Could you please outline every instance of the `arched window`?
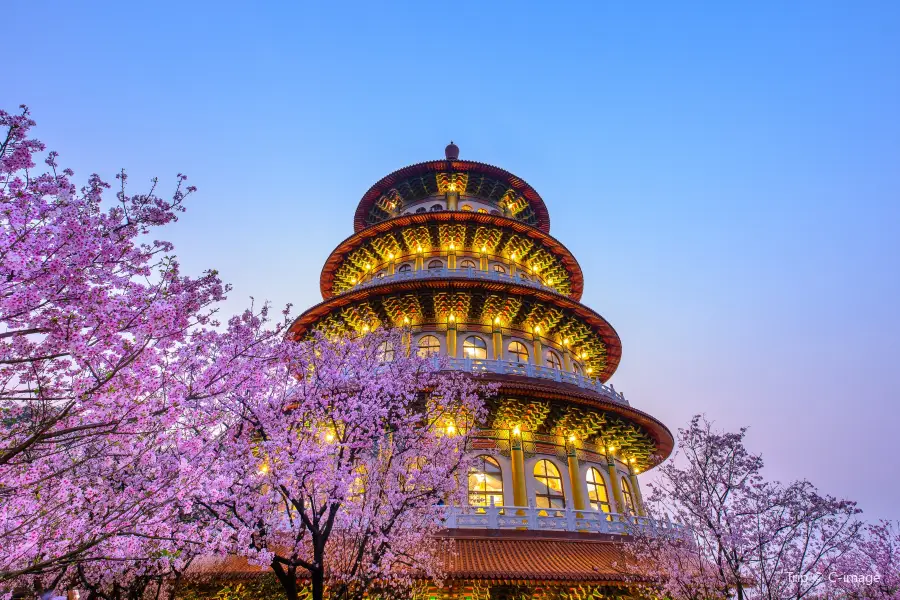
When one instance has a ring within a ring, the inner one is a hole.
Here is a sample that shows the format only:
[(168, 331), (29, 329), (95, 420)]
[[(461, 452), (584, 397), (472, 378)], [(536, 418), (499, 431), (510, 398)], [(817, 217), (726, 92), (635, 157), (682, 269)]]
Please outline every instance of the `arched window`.
[(443, 211), (443, 206), (440, 204), (435, 204), (429, 209), (433, 212)]
[(443, 268), (443, 264), (442, 261), (438, 260), (434, 260), (430, 261), (427, 266), (428, 270), (434, 269), (438, 269)]
[(483, 214), (487, 214), (488, 212), (487, 210), (483, 208), (480, 208), (476, 211), (479, 213)]
[(604, 478), (598, 469), (591, 467), (587, 471), (586, 476), (586, 480), (590, 505), (592, 509), (606, 512), (610, 512), (610, 508), (608, 496)]
[(560, 358), (558, 354), (553, 351), (548, 351), (546, 356), (547, 358), (547, 365), (552, 368), (557, 369), (562, 369), (562, 363)]
[(378, 347), (378, 358), (379, 362), (389, 362), (394, 360), (394, 350), (392, 345), (390, 341), (386, 341), (381, 343)]
[(471, 506), (490, 506), (492, 502), (496, 506), (503, 506), (503, 493), (502, 472), (499, 464), (494, 458), (484, 455), (477, 456), (468, 474), (468, 501)]
[(384, 277), (385, 276), (385, 272), (382, 270), (383, 271), (378, 271), (375, 275), (375, 277), (380, 279)]
[(465, 269), (472, 269), (476, 268), (476, 264), (473, 260), (469, 259), (463, 259), (459, 264), (460, 268)]
[(487, 359), (487, 348), (486, 343), (482, 338), (475, 336), (469, 336), (464, 340), (463, 349), (464, 357), (471, 359)]
[(398, 269), (398, 272), (404, 273), (405, 272), (410, 272), (411, 270), (411, 265), (408, 263), (403, 263), (405, 264), (400, 265)]
[(427, 212), (427, 210), (425, 207), (421, 207), (415, 210), (416, 214), (419, 214)]
[(529, 354), (527, 348), (523, 343), (516, 341), (512, 341), (507, 348), (510, 359), (514, 362), (521, 363), (529, 363)]
[(627, 478), (623, 477), (621, 482), (623, 499), (625, 506), (624, 510), (620, 510), (620, 512), (629, 512), (633, 514), (635, 513), (634, 500)]
[(538, 508), (551, 509), (561, 509), (565, 508), (565, 500), (562, 481), (559, 471), (553, 463), (546, 459), (537, 461), (534, 468), (534, 477), (536, 482), (535, 505)]
[(580, 365), (576, 363), (573, 362), (573, 371), (575, 374), (582, 375), (582, 369)]
[(463, 211), (472, 211), (473, 209), (471, 205), (465, 204), (461, 207), (462, 212)]
[(440, 343), (436, 336), (430, 335), (425, 335), (419, 339), (417, 344), (418, 348), (418, 356), (425, 358), (436, 355), (440, 352)]
[(524, 273), (519, 273), (517, 274), (520, 279), (526, 281), (530, 281), (530, 279), (528, 275)]
[(506, 270), (504, 266), (500, 264), (494, 264), (493, 266), (493, 270), (498, 273), (505, 274)]

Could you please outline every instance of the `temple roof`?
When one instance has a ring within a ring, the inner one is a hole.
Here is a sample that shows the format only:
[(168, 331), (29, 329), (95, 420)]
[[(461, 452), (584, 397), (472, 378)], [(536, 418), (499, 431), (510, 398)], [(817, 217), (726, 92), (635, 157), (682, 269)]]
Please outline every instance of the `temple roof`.
[(355, 213), (354, 230), (358, 232), (366, 227), (391, 217), (384, 204), (398, 201), (404, 204), (442, 192), (443, 186), (452, 180), (459, 179), (460, 194), (479, 198), (495, 203), (513, 204), (512, 210), (517, 219), (548, 233), (550, 228), (549, 214), (542, 198), (530, 185), (520, 178), (499, 167), (479, 162), (454, 160), (434, 160), (411, 165), (393, 172), (375, 183), (362, 198)]
[[(445, 578), (452, 580), (515, 582), (616, 583), (623, 584), (634, 579), (626, 573), (627, 553), (622, 545), (628, 541), (621, 536), (574, 533), (523, 531), (490, 531), (457, 529), (447, 531), (445, 535), (454, 540), (454, 550), (445, 554)], [(188, 580), (199, 581), (229, 580), (255, 578), (271, 571), (269, 567), (253, 566), (243, 556), (201, 557), (193, 562), (187, 573)]]

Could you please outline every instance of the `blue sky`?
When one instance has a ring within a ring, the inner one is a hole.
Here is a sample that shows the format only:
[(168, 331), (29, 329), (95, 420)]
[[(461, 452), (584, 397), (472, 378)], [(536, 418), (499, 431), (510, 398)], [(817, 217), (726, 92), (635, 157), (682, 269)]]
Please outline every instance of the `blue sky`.
[(239, 311), (254, 297), (303, 309), (319, 300), (318, 273), (329, 252), (352, 231), (352, 214), (361, 195), (381, 176), (408, 164), (439, 157), (451, 137), (460, 145), (462, 158), (500, 165), (530, 182), (548, 202), (553, 233), (573, 251), (585, 271), (585, 302), (612, 321), (625, 343), (622, 365), (612, 381), (633, 403), (676, 428), (701, 411), (727, 428), (750, 425), (749, 445), (766, 458), (768, 476), (783, 480), (807, 477), (826, 492), (858, 500), (869, 517), (900, 517), (895, 444), (900, 423), (900, 7), (893, 2), (647, 3), (638, 9), (623, 3), (193, 3), (16, 3), (5, 7), (7, 71), (0, 89), (0, 107), (29, 103), (39, 124), (37, 134), (83, 177), (95, 171), (111, 180), (121, 166), (129, 171), (134, 191), (155, 174), (165, 183), (184, 171), (200, 189), (185, 216), (168, 234), (188, 272), (215, 266), (235, 288), (223, 312)]

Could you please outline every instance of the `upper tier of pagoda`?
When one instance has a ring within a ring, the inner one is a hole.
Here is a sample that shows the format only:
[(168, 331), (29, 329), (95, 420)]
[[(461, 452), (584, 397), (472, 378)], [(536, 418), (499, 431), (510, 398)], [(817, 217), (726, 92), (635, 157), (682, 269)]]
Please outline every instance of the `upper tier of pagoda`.
[(458, 202), (459, 209), (505, 216), (535, 227), (545, 233), (549, 233), (550, 225), (549, 213), (541, 196), (524, 180), (496, 166), (472, 161), (459, 161), (458, 156), (459, 149), (452, 143), (445, 149), (445, 159), (424, 162), (408, 166), (393, 172), (375, 183), (362, 198), (355, 213), (354, 228), (356, 232), (391, 218), (410, 212), (429, 210), (428, 200), (432, 198), (449, 198), (451, 202)]

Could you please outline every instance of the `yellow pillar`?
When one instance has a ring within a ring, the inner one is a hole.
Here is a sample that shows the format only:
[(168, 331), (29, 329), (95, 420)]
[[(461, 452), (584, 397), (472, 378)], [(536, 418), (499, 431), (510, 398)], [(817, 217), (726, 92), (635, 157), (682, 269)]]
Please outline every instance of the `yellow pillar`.
[(448, 319), (447, 340), (447, 355), (452, 358), (457, 358), (457, 328), (455, 315), (451, 314)]
[(572, 365), (571, 354), (569, 346), (569, 340), (565, 339), (563, 342), (563, 367), (566, 372), (572, 372)]
[(609, 476), (616, 508), (616, 512), (623, 514), (626, 512), (624, 498), (622, 492), (618, 474), (616, 470), (615, 459), (613, 455), (613, 452), (607, 449), (607, 463)]
[(451, 244), (450, 249), (448, 255), (448, 268), (455, 270), (456, 268), (456, 255), (455, 246)]
[(509, 269), (508, 269), (510, 276), (515, 276), (516, 268), (515, 258), (515, 254), (512, 254), (508, 263)]
[(389, 261), (387, 267), (387, 275), (394, 275), (395, 271), (395, 257), (392, 252), (389, 256)]
[(543, 355), (542, 344), (540, 334), (540, 327), (535, 327), (533, 333), (533, 340), (534, 362), (535, 366), (543, 366)]
[(572, 492), (573, 505), (576, 510), (583, 510), (587, 509), (587, 505), (581, 480), (579, 460), (578, 461), (576, 445), (574, 441), (570, 440), (566, 445), (570, 481)]
[(458, 210), (458, 205), (459, 193), (456, 191), (450, 191), (446, 193), (447, 210)]
[(417, 271), (424, 269), (424, 255), (422, 250), (420, 246), (417, 250), (417, 252), (414, 264), (414, 270)]
[(629, 464), (629, 478), (631, 485), (634, 504), (637, 515), (642, 517), (646, 516), (646, 512), (644, 508), (642, 497), (637, 476), (631, 464)]
[(493, 330), (493, 344), (494, 360), (503, 360), (503, 343), (501, 326), (499, 321), (499, 317), (496, 317), (494, 321)]
[(524, 454), (521, 434), (517, 428), (512, 430), (511, 435), (511, 452), (513, 495), (513, 502), (516, 507), (526, 507), (528, 504), (526, 487)]
[(479, 268), (483, 271), (487, 271), (489, 267), (488, 257), (486, 252), (483, 248), (480, 254)]

